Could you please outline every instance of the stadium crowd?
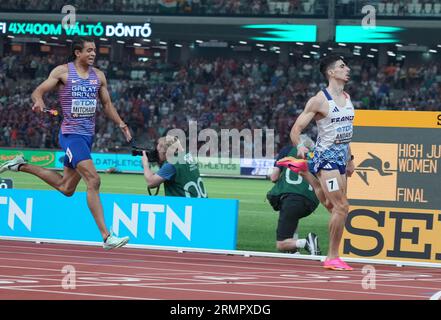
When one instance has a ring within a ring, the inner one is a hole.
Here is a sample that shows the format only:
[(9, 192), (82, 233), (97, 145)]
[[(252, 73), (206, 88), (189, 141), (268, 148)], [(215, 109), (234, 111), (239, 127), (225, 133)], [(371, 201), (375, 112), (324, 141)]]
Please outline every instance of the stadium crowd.
[[(178, 15), (223, 15), (232, 16), (236, 15), (249, 16), (282, 15), (327, 15), (328, 0), (98, 0), (94, 1), (80, 0), (70, 0), (69, 5), (75, 6), (79, 12), (84, 13), (102, 12), (107, 13), (155, 14)], [(441, 16), (441, 4), (435, 0), (335, 0), (335, 12), (338, 17), (363, 16), (362, 9), (364, 5), (371, 5), (375, 7), (379, 16)], [(0, 10), (20, 11), (25, 10), (29, 11), (60, 12), (62, 7), (67, 4), (62, 0), (2, 0), (0, 4)]]
[[(206, 15), (267, 15), (314, 14), (318, 12), (324, 15), (328, 0), (281, 0), (277, 1), (263, 0), (105, 0), (90, 1), (82, 0), (73, 0), (68, 3), (74, 6), (81, 12), (143, 13), (153, 14)], [(0, 5), (0, 9), (13, 10), (50, 11), (55, 11), (60, 12), (62, 7), (66, 4), (63, 0), (3, 0)]]
[[(221, 129), (275, 129), (276, 146), (280, 147), (287, 143), (290, 128), (310, 96), (326, 85), (318, 70), (318, 61), (311, 59), (302, 59), (287, 65), (261, 60), (240, 60), (219, 58), (212, 60), (198, 58), (183, 65), (167, 65), (156, 63), (145, 65), (147, 71), (141, 80), (127, 80), (113, 79), (109, 74), (109, 64), (98, 61), (109, 79), (109, 90), (114, 104), (139, 141), (154, 141), (172, 127), (188, 130), (188, 121), (197, 121), (199, 130), (204, 128)], [(42, 148), (58, 148), (57, 137), (61, 116), (37, 115), (31, 111), (31, 91), (49, 75), (50, 69), (64, 62), (56, 55), (36, 56), (5, 55), (0, 61), (0, 146)], [(350, 61), (351, 79), (347, 89), (356, 108), (377, 109), (439, 111), (441, 107), (441, 63), (435, 63), (404, 66), (392, 64), (377, 68), (371, 59), (354, 59)], [(117, 151), (127, 148), (121, 132), (98, 110), (94, 151)], [(47, 107), (60, 110), (56, 91), (46, 97)], [(310, 127), (310, 135), (315, 136), (314, 127)]]

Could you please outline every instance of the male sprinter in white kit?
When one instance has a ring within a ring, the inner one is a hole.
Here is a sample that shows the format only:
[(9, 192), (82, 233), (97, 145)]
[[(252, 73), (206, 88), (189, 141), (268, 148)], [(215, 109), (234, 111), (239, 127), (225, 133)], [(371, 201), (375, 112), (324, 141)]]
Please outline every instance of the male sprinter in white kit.
[(63, 120), (59, 134), (59, 142), (65, 153), (63, 176), (51, 170), (29, 164), (22, 156), (18, 156), (0, 166), (0, 173), (6, 170), (25, 172), (35, 175), (68, 197), (73, 195), (80, 180), (82, 178), (87, 186), (87, 204), (94, 218), (103, 239), (103, 247), (107, 250), (123, 246), (129, 241), (129, 237), (119, 238), (109, 232), (105, 224), (102, 204), (99, 196), (100, 178), (96, 171), (94, 164), (91, 158), (91, 150), (95, 128), (95, 116), (98, 97), (101, 101), (104, 112), (113, 122), (117, 124), (128, 141), (132, 139), (129, 128), (121, 119), (111, 101), (107, 87), (107, 81), (103, 72), (93, 67), (96, 55), (96, 46), (92, 39), (79, 38), (72, 43), (72, 62), (57, 66), (50, 74), (47, 80), (39, 85), (32, 94), (33, 105), (32, 109), (36, 112), (45, 112), (44, 94), (58, 87), (63, 116)]
[(318, 129), (318, 137), (313, 152), (313, 156), (309, 163), (305, 160), (289, 161), (280, 161), (296, 172), (301, 172), (308, 182), (318, 191), (323, 192), (325, 199), (321, 200), (331, 213), (329, 225), (329, 248), (327, 257), (323, 265), (326, 269), (339, 270), (354, 270), (341, 259), (338, 252), (344, 229), (345, 223), (349, 210), (349, 205), (346, 194), (347, 188), (347, 176), (351, 176), (354, 171), (353, 157), (349, 145), (352, 138), (353, 130), (354, 108), (349, 96), (343, 89), (349, 79), (350, 69), (342, 57), (335, 55), (331, 55), (323, 58), (320, 64), (320, 72), (325, 76), (329, 83), (327, 88), (320, 91), (307, 102), (304, 110), (300, 115), (291, 130), (290, 136), (293, 144), (297, 147), (298, 157), (305, 159), (307, 154), (310, 150), (300, 143), (300, 135), (305, 127), (314, 119)]

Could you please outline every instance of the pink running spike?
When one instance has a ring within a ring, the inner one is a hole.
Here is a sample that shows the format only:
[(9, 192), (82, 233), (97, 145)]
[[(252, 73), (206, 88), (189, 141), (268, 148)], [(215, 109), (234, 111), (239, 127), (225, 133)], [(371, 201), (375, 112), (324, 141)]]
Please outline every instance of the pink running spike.
[(292, 171), (298, 173), (302, 171), (308, 171), (308, 164), (307, 160), (294, 158), (295, 157), (285, 157), (276, 162), (276, 164), (280, 166), (286, 167)]
[(333, 259), (328, 259), (323, 263), (323, 267), (327, 269), (335, 270), (340, 271), (351, 271), (354, 269), (351, 267), (338, 257)]

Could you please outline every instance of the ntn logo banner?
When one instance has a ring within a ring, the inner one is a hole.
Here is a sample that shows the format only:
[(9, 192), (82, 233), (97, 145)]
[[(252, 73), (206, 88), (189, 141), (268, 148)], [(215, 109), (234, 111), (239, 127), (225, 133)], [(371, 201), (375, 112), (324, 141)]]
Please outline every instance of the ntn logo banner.
[[(178, 246), (213, 249), (235, 249), (237, 236), (237, 226), (238, 204), (237, 200), (215, 199), (202, 199), (175, 197), (151, 197), (139, 195), (101, 194), (106, 224), (119, 236), (130, 236), (130, 244)], [(92, 215), (87, 206), (86, 196), (85, 192), (79, 192), (68, 198), (55, 191), (16, 190), (0, 189), (0, 234), (4, 236), (33, 238), (56, 239), (100, 242), (100, 236)]]
[(3, 211), (1, 206), (3, 205), (7, 206), (7, 217), (8, 225), (11, 230), (14, 230), (15, 226), (15, 219), (18, 218), (25, 227), (30, 231), (32, 227), (32, 218), (33, 198), (26, 198), (25, 209), (26, 210), (22, 210), (12, 197), (0, 196), (0, 214), (2, 210)]
[(155, 238), (156, 230), (156, 217), (160, 214), (165, 214), (165, 235), (170, 239), (172, 239), (172, 230), (174, 225), (188, 240), (191, 240), (192, 214), (192, 206), (185, 206), (185, 218), (181, 219), (178, 215), (169, 205), (140, 203), (132, 203), (131, 208), (131, 214), (126, 214), (115, 201), (113, 209), (113, 230), (118, 236), (121, 222), (136, 238), (138, 235), (138, 223), (139, 213), (145, 213), (148, 221), (147, 234), (153, 239)]

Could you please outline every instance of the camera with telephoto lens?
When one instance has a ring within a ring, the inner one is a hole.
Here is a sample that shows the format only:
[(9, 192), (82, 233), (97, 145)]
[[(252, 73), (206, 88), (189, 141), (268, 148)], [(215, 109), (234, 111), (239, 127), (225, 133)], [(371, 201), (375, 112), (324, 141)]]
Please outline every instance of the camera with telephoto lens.
[(156, 149), (152, 149), (144, 148), (136, 146), (132, 146), (132, 156), (141, 156), (143, 155), (143, 151), (145, 151), (147, 157), (150, 162), (155, 162), (155, 163), (159, 162), (159, 155), (157, 150)]

